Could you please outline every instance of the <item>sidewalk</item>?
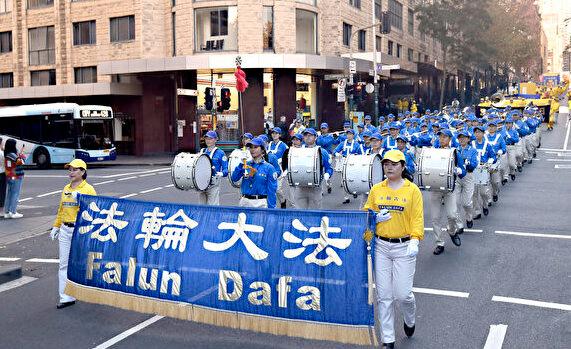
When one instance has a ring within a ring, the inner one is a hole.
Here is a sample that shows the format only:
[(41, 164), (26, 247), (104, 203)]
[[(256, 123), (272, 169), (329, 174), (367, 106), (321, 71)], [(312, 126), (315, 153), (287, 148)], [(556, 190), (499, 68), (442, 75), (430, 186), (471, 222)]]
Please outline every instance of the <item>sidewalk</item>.
[(93, 167), (106, 166), (169, 166), (171, 165), (174, 159), (175, 155), (165, 154), (159, 155), (140, 156), (126, 155), (118, 155), (116, 161), (105, 161), (89, 163), (89, 166)]

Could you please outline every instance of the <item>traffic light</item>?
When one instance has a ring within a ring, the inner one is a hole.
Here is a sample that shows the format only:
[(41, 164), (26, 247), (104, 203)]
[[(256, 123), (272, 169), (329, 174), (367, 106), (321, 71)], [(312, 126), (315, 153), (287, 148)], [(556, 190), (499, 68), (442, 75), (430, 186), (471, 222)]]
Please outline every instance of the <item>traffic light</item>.
[(220, 113), (222, 113), (224, 110), (222, 101), (218, 101), (217, 103), (217, 107), (216, 110)]
[(213, 90), (211, 87), (207, 87), (205, 90), (205, 109), (210, 111), (213, 107)]
[(231, 97), (230, 89), (226, 88), (222, 88), (221, 91), (221, 106), (223, 110), (228, 110), (230, 109), (230, 105)]
[(382, 12), (381, 17), (381, 24), (380, 33), (383, 34), (389, 34), (391, 30), (391, 23), (390, 16), (388, 12)]

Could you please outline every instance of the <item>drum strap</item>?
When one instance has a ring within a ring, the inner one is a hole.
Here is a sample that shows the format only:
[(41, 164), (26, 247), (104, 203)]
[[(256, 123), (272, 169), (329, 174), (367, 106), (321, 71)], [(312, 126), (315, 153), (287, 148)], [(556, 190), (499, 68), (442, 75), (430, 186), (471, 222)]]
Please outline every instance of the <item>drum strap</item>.
[[(269, 152), (276, 154), (278, 150), (280, 145), (282, 142), (280, 139), (277, 143), (271, 142), (269, 146)], [(274, 145), (275, 143), (275, 146), (271, 146)]]
[(202, 154), (207, 153), (208, 156), (212, 159), (214, 155), (218, 148), (216, 147), (215, 146), (211, 152), (208, 152), (208, 149), (206, 148), (201, 149), (200, 153)]
[(472, 141), (472, 146), (477, 150), (478, 154), (478, 162), (481, 162), (481, 159), (484, 154), (485, 154), (488, 144), (488, 142), (486, 138), (484, 138), (484, 144), (481, 150), (477, 146), (476, 140)]
[(345, 140), (344, 142), (343, 151), (345, 156), (348, 156), (352, 151), (354, 147), (354, 141), (351, 142), (350, 146), (348, 146), (348, 140)]

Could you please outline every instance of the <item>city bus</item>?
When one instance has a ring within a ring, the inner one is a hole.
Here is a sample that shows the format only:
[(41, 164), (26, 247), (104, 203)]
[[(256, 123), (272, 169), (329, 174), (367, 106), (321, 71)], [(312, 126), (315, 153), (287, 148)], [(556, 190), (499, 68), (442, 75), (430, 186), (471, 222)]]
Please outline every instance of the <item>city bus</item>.
[(27, 156), (26, 165), (35, 165), (40, 168), (46, 168), (53, 164), (65, 164), (75, 158), (81, 159), (87, 162), (103, 161), (116, 159), (116, 150), (113, 142), (113, 113), (111, 107), (95, 105), (80, 105), (73, 103), (53, 103), (46, 104), (0, 107), (0, 136), (4, 141), (9, 138), (17, 140), (17, 150), (22, 149)]

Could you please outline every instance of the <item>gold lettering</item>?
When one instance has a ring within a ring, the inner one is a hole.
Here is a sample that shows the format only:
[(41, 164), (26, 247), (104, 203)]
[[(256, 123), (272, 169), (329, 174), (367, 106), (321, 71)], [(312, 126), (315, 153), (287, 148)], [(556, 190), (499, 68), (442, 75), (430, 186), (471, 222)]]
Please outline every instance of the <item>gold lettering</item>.
[[(225, 301), (234, 301), (240, 298), (242, 294), (243, 290), (243, 286), (242, 277), (237, 272), (233, 271), (223, 270), (219, 270), (219, 282), (218, 299)], [(234, 288), (232, 292), (228, 294), (228, 283), (231, 279), (234, 284)]]
[(133, 287), (134, 287), (135, 282), (136, 262), (136, 258), (132, 257), (129, 260), (128, 270), (126, 286)]
[(287, 294), (291, 291), (291, 287), (289, 284), (292, 280), (292, 276), (283, 276), (279, 278), (277, 290), (278, 294), (278, 306), (284, 308), (288, 307), (287, 306)]
[(97, 270), (101, 267), (99, 262), (94, 262), (97, 258), (98, 260), (102, 259), (102, 253), (98, 252), (89, 252), (87, 258), (87, 260), (86, 279), (91, 280), (93, 277), (93, 272), (96, 268)]
[(264, 282), (254, 282), (250, 284), (250, 288), (256, 290), (248, 294), (248, 298), (249, 302), (254, 305), (264, 305), (271, 306), (271, 289), (270, 285)]
[(163, 271), (162, 273), (161, 282), (160, 293), (168, 293), (168, 283), (171, 279), (172, 281), (171, 294), (174, 295), (179, 296), (180, 294), (180, 290), (181, 278), (179, 274), (172, 272), (174, 273), (170, 273), (167, 271)]
[(301, 286), (297, 291), (298, 293), (302, 294), (311, 293), (308, 295), (301, 296), (296, 299), (296, 304), (299, 309), (306, 310), (311, 310), (320, 311), (320, 292), (318, 288), (310, 286)]
[(148, 268), (141, 268), (138, 284), (139, 288), (143, 290), (150, 290), (155, 291), (157, 288), (158, 270), (156, 269), (152, 269), (151, 272), (150, 282), (147, 282), (147, 276)]
[(121, 264), (117, 262), (110, 262), (105, 264), (105, 268), (108, 269), (112, 269), (107, 271), (102, 275), (103, 280), (108, 283), (110, 284), (115, 283), (113, 284), (121, 285)]

